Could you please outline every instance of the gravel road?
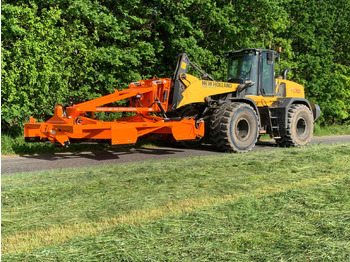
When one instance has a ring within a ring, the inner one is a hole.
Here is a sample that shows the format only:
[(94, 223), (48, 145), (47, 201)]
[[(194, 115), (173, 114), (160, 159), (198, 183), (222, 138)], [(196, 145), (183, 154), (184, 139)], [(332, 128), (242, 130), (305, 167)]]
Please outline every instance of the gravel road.
[[(37, 171), (70, 168), (75, 168), (92, 166), (121, 164), (131, 162), (140, 162), (150, 160), (160, 160), (168, 158), (184, 158), (194, 156), (216, 155), (223, 153), (215, 151), (210, 145), (203, 145), (202, 147), (195, 149), (190, 149), (171, 147), (157, 147), (141, 148), (119, 149), (113, 149), (108, 151), (100, 152), (63, 153), (48, 155), (5, 157), (1, 157), (1, 173), (5, 175), (10, 175), (15, 173), (28, 172), (35, 172)], [(350, 143), (350, 135), (345, 136), (317, 137), (312, 139), (311, 145), (312, 144)], [(275, 142), (271, 141), (264, 141), (258, 143), (253, 149), (253, 151), (262, 150), (268, 151), (275, 149)]]

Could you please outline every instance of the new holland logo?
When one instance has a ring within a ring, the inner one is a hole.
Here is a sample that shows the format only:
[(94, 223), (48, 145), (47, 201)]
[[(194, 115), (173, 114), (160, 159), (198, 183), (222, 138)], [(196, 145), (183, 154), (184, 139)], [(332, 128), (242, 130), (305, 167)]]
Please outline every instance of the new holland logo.
[(205, 88), (215, 88), (219, 87), (226, 88), (232, 88), (232, 84), (230, 83), (221, 82), (213, 81), (208, 81), (202, 80), (202, 86)]

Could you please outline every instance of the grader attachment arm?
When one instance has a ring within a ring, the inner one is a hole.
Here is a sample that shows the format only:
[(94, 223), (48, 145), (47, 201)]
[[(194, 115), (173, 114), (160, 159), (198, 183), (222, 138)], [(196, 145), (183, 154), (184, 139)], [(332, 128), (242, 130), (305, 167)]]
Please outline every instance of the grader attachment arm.
[[(164, 79), (154, 79), (138, 81), (130, 84), (128, 89), (121, 91), (116, 90), (113, 94), (108, 95), (68, 107), (65, 109), (60, 105), (55, 106), (55, 111), (54, 116), (44, 123), (37, 123), (34, 118), (30, 118), (30, 123), (26, 123), (24, 129), (25, 138), (27, 142), (48, 141), (66, 146), (71, 142), (83, 142), (88, 141), (97, 142), (106, 142), (112, 145), (127, 144), (134, 144), (140, 136), (152, 133), (172, 135), (175, 140), (189, 140), (204, 136), (204, 123), (198, 123), (193, 119), (168, 119), (164, 113), (168, 110), (169, 102), (169, 96), (171, 85), (171, 80), (166, 78)], [(133, 112), (136, 114), (129, 117), (120, 118), (115, 121), (102, 121), (87, 116), (87, 112)], [(103, 106), (125, 99), (129, 99), (130, 106), (121, 107), (111, 106)], [(156, 114), (162, 114), (163, 118)]]

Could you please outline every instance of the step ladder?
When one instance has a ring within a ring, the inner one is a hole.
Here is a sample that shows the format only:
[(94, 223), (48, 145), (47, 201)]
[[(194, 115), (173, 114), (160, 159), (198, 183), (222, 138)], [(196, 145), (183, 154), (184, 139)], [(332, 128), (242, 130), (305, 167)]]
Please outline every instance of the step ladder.
[(274, 138), (279, 137), (281, 137), (279, 124), (278, 121), (278, 117), (276, 113), (277, 112), (276, 108), (274, 108), (268, 107), (268, 110), (269, 122), (272, 135)]

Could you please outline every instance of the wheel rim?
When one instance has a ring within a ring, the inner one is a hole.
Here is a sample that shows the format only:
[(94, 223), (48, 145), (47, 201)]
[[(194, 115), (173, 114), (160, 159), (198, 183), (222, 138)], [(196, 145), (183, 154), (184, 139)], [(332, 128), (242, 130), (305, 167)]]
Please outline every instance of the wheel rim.
[(297, 122), (296, 128), (297, 134), (299, 137), (305, 135), (307, 128), (306, 122), (304, 118), (299, 118)]
[(249, 122), (245, 119), (241, 119), (237, 122), (236, 131), (236, 135), (239, 140), (245, 140), (247, 139), (249, 135), (249, 131), (250, 127)]

